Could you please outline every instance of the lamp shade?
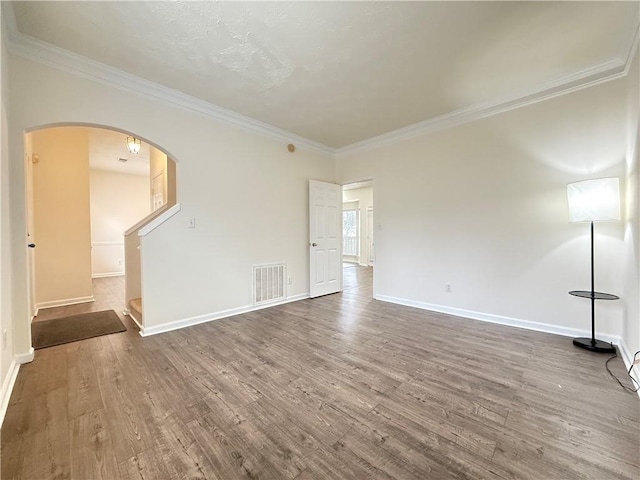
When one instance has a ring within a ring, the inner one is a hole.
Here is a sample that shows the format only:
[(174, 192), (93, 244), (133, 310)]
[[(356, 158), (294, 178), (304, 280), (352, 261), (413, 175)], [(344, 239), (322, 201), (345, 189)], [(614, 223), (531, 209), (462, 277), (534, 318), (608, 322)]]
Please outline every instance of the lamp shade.
[(620, 203), (619, 182), (619, 178), (602, 178), (572, 183), (567, 185), (567, 192), (570, 218), (569, 222), (583, 222), (616, 220), (620, 220)]

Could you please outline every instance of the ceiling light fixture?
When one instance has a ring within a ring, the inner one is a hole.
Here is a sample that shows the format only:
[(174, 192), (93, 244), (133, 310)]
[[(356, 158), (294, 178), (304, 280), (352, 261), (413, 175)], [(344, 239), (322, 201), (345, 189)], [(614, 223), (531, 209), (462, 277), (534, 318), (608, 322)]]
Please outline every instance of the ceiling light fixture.
[(138, 154), (141, 148), (141, 143), (140, 139), (137, 138), (132, 136), (128, 136), (126, 140), (127, 149), (133, 154)]

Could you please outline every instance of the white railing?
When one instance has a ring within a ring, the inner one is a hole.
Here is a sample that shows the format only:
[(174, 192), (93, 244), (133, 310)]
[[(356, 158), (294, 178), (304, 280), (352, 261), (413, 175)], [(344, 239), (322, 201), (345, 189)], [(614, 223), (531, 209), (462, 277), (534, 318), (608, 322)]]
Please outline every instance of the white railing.
[(140, 238), (146, 235), (180, 211), (180, 204), (176, 203), (172, 205), (167, 204), (152, 213), (127, 230), (124, 234), (125, 270), (125, 308), (129, 309), (129, 301), (142, 297), (142, 277), (141, 254), (140, 250), (141, 246)]
[(343, 236), (343, 255), (352, 256), (358, 256), (359, 237), (349, 236)]

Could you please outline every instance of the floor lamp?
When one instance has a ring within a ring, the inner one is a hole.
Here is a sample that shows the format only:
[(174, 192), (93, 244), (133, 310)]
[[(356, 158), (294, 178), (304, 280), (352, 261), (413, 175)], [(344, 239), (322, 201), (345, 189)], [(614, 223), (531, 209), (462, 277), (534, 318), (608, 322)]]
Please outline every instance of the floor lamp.
[(570, 216), (570, 222), (590, 222), (591, 242), (591, 291), (570, 291), (571, 295), (590, 299), (592, 312), (591, 319), (591, 338), (575, 338), (572, 344), (591, 351), (603, 353), (615, 353), (615, 348), (612, 344), (595, 339), (595, 300), (616, 300), (620, 298), (614, 295), (595, 291), (594, 270), (594, 222), (620, 220), (620, 205), (619, 182), (618, 178), (603, 178), (578, 182), (567, 185), (567, 192)]

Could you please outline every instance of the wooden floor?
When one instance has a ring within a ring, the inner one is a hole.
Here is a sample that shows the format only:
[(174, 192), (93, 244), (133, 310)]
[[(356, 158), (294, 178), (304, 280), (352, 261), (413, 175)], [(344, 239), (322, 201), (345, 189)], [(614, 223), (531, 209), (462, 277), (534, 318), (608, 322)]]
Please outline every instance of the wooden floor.
[[(34, 362), (21, 367), (2, 430), (2, 479), (22, 478), (127, 479), (456, 479), (511, 478), (534, 479), (639, 479), (639, 397), (624, 392), (604, 369), (606, 357), (575, 348), (568, 338), (478, 322), (375, 301), (371, 297), (371, 268), (351, 267), (345, 269), (345, 293), (292, 303), (143, 339), (128, 321), (129, 331), (36, 351)], [(623, 378), (624, 366), (618, 358), (610, 365)]]
[(54, 308), (40, 309), (37, 316), (33, 320), (34, 322), (47, 320), (84, 313), (113, 309), (120, 314), (124, 307), (124, 300), (125, 276), (118, 276), (116, 277), (97, 278), (92, 280), (93, 290), (93, 295), (96, 301)]

